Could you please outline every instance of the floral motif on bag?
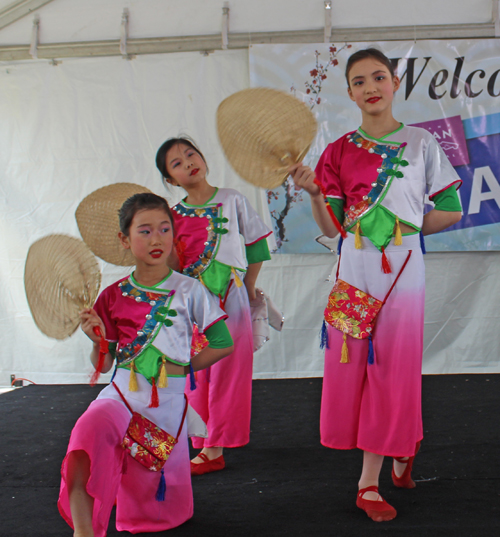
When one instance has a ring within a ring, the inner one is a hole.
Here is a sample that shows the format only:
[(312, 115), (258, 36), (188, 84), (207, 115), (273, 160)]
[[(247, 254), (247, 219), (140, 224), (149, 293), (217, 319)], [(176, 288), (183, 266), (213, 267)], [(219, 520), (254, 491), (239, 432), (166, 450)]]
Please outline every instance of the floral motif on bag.
[(130, 455), (148, 469), (152, 471), (159, 471), (164, 465), (176, 443), (176, 439), (171, 435), (140, 414), (135, 412), (122, 443), (123, 448), (129, 451)]
[(358, 339), (365, 339), (372, 333), (375, 319), (381, 308), (383, 303), (379, 300), (342, 280), (338, 279), (331, 292), (328, 301), (324, 314), (325, 320), (333, 327), (349, 335)]

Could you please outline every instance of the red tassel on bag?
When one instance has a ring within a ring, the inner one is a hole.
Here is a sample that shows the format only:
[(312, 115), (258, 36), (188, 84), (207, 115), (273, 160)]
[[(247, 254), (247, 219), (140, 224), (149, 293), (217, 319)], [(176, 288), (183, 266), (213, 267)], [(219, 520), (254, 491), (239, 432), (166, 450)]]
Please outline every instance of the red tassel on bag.
[(105, 356), (109, 351), (109, 343), (103, 338), (102, 333), (99, 327), (95, 326), (93, 330), (96, 335), (100, 337), (99, 346), (99, 356), (97, 366), (96, 364), (95, 370), (91, 378), (90, 383), (91, 386), (95, 386), (103, 369), (104, 365)]
[(159, 397), (155, 379), (154, 377), (150, 380), (152, 380), (152, 391), (150, 404), (147, 406), (150, 408), (158, 408), (159, 406)]
[(389, 274), (392, 273), (392, 270), (388, 259), (385, 253), (385, 249), (386, 248), (382, 247), (382, 269), (385, 274)]

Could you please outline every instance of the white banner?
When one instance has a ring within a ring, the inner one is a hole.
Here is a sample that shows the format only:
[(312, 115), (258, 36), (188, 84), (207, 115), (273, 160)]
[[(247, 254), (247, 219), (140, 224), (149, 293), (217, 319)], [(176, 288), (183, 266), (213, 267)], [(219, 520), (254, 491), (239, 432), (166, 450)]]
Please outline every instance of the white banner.
[[(459, 223), (445, 231), (425, 238), (428, 251), (500, 250), (500, 45), (497, 39), (476, 40), (361, 43), (347, 44), (274, 45), (253, 45), (250, 50), (250, 67), (251, 85), (271, 87), (290, 92), (310, 106), (318, 121), (318, 134), (305, 160), (313, 168), (327, 144), (359, 126), (361, 113), (348, 96), (344, 72), (347, 59), (355, 51), (373, 46), (382, 50), (393, 62), (402, 83), (394, 101), (393, 110), (395, 118), (405, 123), (426, 128), (436, 137), (463, 181), (459, 191), (464, 215)], [(274, 223), (280, 253), (311, 253), (325, 251), (313, 239), (319, 232), (312, 218), (308, 196), (294, 190), (289, 183), (268, 193), (269, 210)]]

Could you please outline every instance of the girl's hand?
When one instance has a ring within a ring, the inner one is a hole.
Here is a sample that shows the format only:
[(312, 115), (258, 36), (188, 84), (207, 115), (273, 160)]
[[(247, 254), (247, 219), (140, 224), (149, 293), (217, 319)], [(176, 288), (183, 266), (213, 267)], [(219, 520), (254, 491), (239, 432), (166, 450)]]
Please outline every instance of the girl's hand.
[(105, 335), (105, 328), (103, 323), (101, 319), (97, 314), (93, 308), (88, 308), (80, 311), (81, 325), (82, 330), (94, 343), (99, 344), (100, 338), (94, 331), (94, 327), (99, 327), (103, 338)]
[(294, 182), (297, 189), (303, 189), (307, 192), (313, 197), (317, 196), (321, 193), (318, 185), (314, 183), (315, 177), (315, 173), (309, 166), (304, 166), (302, 162), (301, 162), (294, 165), (289, 168), (289, 172)]

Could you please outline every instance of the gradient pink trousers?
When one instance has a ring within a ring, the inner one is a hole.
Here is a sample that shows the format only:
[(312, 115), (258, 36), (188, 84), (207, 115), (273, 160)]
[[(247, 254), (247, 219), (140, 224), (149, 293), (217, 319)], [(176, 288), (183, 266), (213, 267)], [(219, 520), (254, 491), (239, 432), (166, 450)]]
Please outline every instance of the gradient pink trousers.
[[(166, 486), (165, 501), (159, 502), (155, 499), (161, 473), (148, 470), (123, 451), (121, 444), (132, 415), (122, 402), (115, 398), (116, 391), (111, 385), (106, 387), (76, 423), (70, 438), (67, 454), (61, 469), (62, 478), (58, 505), (60, 513), (73, 529), (67, 486), (67, 457), (71, 451), (82, 450), (87, 453), (91, 462), (91, 473), (86, 490), (94, 499), (93, 524), (95, 537), (103, 537), (107, 532), (111, 510), (116, 501), (116, 526), (119, 531), (127, 531), (131, 533), (158, 532), (176, 527), (193, 516), (193, 501), (186, 425), (164, 466)], [(128, 392), (128, 372), (120, 369), (115, 379), (132, 408), (144, 415), (175, 436), (180, 423), (184, 406), (184, 393), (185, 378), (169, 378), (169, 386), (159, 390), (160, 408), (147, 409), (152, 388), (143, 376), (138, 374), (139, 392)]]
[(341, 364), (342, 333), (328, 325), (329, 348), (325, 350), (325, 363), (320, 421), (321, 443), (329, 448), (342, 449), (357, 448), (378, 454), (390, 456), (410, 456), (414, 454), (415, 445), (423, 436), (421, 409), (421, 367), (422, 363), (425, 279), (423, 258), (418, 235), (403, 236), (403, 246), (394, 246), (393, 240), (386, 250), (392, 269), (392, 274), (383, 274), (381, 267), (381, 254), (368, 239), (363, 238), (363, 248), (358, 250), (354, 246), (354, 236), (350, 233), (342, 246), (339, 278), (380, 300), (384, 299), (411, 249), (410, 259), (392, 292), (377, 318), (373, 339), (376, 363), (368, 365), (368, 339), (360, 340), (348, 336), (347, 341), (350, 363)]
[(251, 408), (253, 361), (253, 347), (252, 326), (248, 296), (245, 285), (238, 288), (233, 281), (226, 301), (225, 310), (228, 315), (226, 323), (234, 342), (234, 352), (207, 369), (197, 372), (196, 390), (190, 390), (189, 378), (185, 388), (190, 404), (207, 424), (209, 438), (192, 438), (193, 447), (197, 449), (216, 446), (227, 447), (238, 447), (249, 443)]

